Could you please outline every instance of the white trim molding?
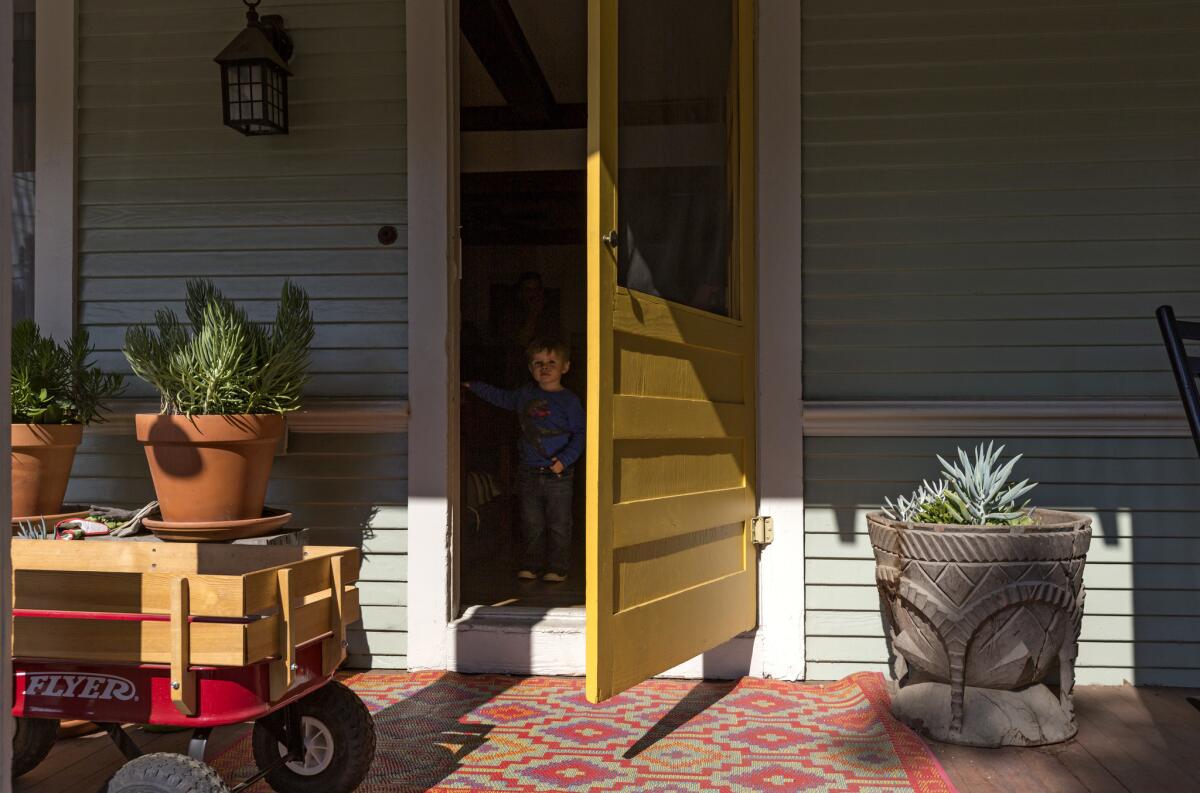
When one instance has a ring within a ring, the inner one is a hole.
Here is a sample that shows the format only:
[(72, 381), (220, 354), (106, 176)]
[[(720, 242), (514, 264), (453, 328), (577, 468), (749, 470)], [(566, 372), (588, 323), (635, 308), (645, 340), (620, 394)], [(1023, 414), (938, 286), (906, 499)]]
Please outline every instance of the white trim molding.
[(77, 184), (77, 0), (36, 0), (36, 90), (35, 127), (36, 131), (34, 221), (34, 316), (43, 331), (60, 341), (70, 338), (76, 318)]
[(791, 0), (758, 0), (756, 125), (758, 168), (757, 190), (758, 340), (758, 485), (760, 514), (774, 518), (775, 541), (760, 552), (759, 627), (763, 675), (778, 679), (800, 679), (805, 676), (803, 435), (801, 422), (802, 372), (802, 253), (801, 70), (800, 38), (801, 4)]
[(454, 246), (451, 221), (455, 191), (454, 154), (456, 83), (457, 2), (434, 0), (409, 0), (406, 6), (409, 273), (410, 403), (415, 420), (409, 430), (409, 498), (408, 663), (410, 669), (445, 669), (447, 661), (446, 627), (451, 619), (452, 557), (451, 509), (454, 497), (451, 447), (453, 412), (457, 411), (458, 384), (451, 381), (454, 338), (450, 332)]
[(858, 437), (962, 437), (971, 436), (1012, 437), (1190, 437), (1179, 401), (1171, 399), (1116, 400), (1085, 399), (1058, 399), (1054, 400), (973, 400), (873, 401), (811, 401), (802, 404), (805, 436)]

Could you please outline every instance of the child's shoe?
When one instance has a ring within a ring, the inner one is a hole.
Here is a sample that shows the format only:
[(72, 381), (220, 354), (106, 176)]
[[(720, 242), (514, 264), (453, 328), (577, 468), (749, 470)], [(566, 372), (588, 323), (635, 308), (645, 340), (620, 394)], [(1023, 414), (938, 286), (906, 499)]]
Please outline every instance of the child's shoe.
[(566, 576), (552, 572), (548, 572), (543, 575), (542, 581), (546, 582), (553, 583), (561, 583), (566, 581)]
[(537, 577), (535, 573), (529, 570), (520, 570), (517, 574), (517, 578), (521, 580), (530, 580), (528, 581), (536, 580)]

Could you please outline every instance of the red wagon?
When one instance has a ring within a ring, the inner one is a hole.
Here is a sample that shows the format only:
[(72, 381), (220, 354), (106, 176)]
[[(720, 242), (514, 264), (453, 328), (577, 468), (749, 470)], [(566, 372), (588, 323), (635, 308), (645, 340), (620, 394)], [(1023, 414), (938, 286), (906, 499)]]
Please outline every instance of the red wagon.
[[(78, 543), (14, 540), (13, 642), (16, 728), (13, 777), (33, 769), (52, 749), (59, 719), (84, 719), (102, 725), (129, 760), (110, 780), (108, 791), (234, 793), (264, 778), (279, 793), (348, 793), (360, 784), (374, 759), (375, 736), (372, 718), (358, 696), (333, 678), (346, 653), (346, 626), (359, 618), (357, 580), (360, 556), (355, 548), (238, 546), (196, 544)], [(252, 745), (259, 772), (230, 789), (203, 760), (212, 728), (253, 721)], [(188, 754), (141, 754), (122, 726), (130, 723), (192, 728)]]

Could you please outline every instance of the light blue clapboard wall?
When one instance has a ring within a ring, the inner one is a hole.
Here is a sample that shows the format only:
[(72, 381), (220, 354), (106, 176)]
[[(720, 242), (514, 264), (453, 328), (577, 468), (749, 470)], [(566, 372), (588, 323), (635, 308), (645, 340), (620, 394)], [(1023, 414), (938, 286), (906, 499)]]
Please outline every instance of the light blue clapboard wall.
[[(78, 134), (78, 321), (90, 330), (101, 362), (112, 370), (126, 370), (119, 349), (126, 325), (149, 320), (161, 305), (180, 309), (186, 279), (204, 275), (247, 306), (254, 319), (270, 319), (284, 277), (309, 291), (317, 323), (310, 397), (402, 400), (407, 397), (405, 3), (292, 0), (264, 4), (260, 12), (282, 14), (295, 43), (290, 90), (291, 134), (249, 139), (221, 125), (218, 67), (211, 60), (245, 24), (243, 4), (226, 0), (82, 0), (79, 4)], [(392, 668), (405, 665), (407, 445), (404, 434), (292, 434), (287, 455), (277, 458), (269, 499), (296, 512), (295, 525), (311, 526), (314, 542), (361, 544), (367, 552), (363, 573), (364, 627), (352, 633), (352, 662)], [(77, 462), (70, 499), (138, 504), (153, 496), (141, 451), (128, 437), (97, 436), (87, 441)], [(378, 243), (377, 230), (385, 224), (397, 227), (400, 241), (388, 248)], [(145, 385), (133, 381), (130, 396), (151, 395)]]
[[(804, 388), (806, 401), (873, 400), (1053, 400), (1061, 398), (1172, 398), (1175, 392), (1152, 317), (1159, 303), (1173, 303), (1183, 316), (1200, 317), (1200, 147), (1200, 3), (1072, 0), (804, 0)], [(1086, 577), (1089, 590), (1080, 659), (1081, 681), (1200, 684), (1200, 465), (1189, 439), (1119, 437), (1001, 438), (1028, 458), (1023, 473), (1043, 483), (1036, 492), (1038, 503), (1086, 510), (1098, 519)], [(937, 470), (933, 455), (978, 442), (978, 438), (808, 437), (805, 456), (808, 676), (819, 680), (886, 661), (863, 512)]]
[(1157, 396), (1174, 393), (1151, 319), (1158, 304), (1173, 301), (1187, 314), (1200, 315), (1200, 53), (1195, 45), (1200, 3), (1135, 0), (1098, 4), (1088, 0), (803, 0), (804, 301), (805, 399), (970, 397)]
[[(290, 277), (309, 291), (318, 323), (311, 394), (324, 396), (394, 398), (407, 392), (405, 63), (403, 2), (276, 2), (262, 12), (283, 14), (296, 46), (289, 86), (292, 130), (288, 136), (245, 137), (221, 125), (219, 69), (211, 60), (245, 23), (242, 4), (214, 0), (84, 0), (79, 16), (79, 320), (92, 331), (104, 361), (115, 369), (125, 366), (118, 351), (126, 324), (150, 320), (161, 305), (178, 309), (188, 277), (212, 276), (229, 296), (245, 300), (253, 318), (272, 318), (282, 278)], [(401, 240), (389, 248), (379, 244), (376, 233), (382, 224), (396, 225)]]

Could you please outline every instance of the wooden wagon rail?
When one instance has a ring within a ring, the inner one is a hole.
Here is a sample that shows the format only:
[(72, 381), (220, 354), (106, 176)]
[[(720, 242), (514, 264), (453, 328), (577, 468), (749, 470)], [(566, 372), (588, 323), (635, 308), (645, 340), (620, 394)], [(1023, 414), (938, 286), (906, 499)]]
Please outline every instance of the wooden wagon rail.
[(358, 548), (314, 546), (235, 546), (208, 544), (77, 543), (13, 540), (13, 617), (12, 652), (14, 657), (86, 662), (171, 665), (172, 701), (186, 716), (195, 713), (195, 667), (236, 667), (271, 661), (271, 700), (282, 699), (295, 682), (297, 649), (322, 642), (322, 673), (328, 675), (346, 658), (346, 626), (361, 617), (357, 581), (361, 560)]

